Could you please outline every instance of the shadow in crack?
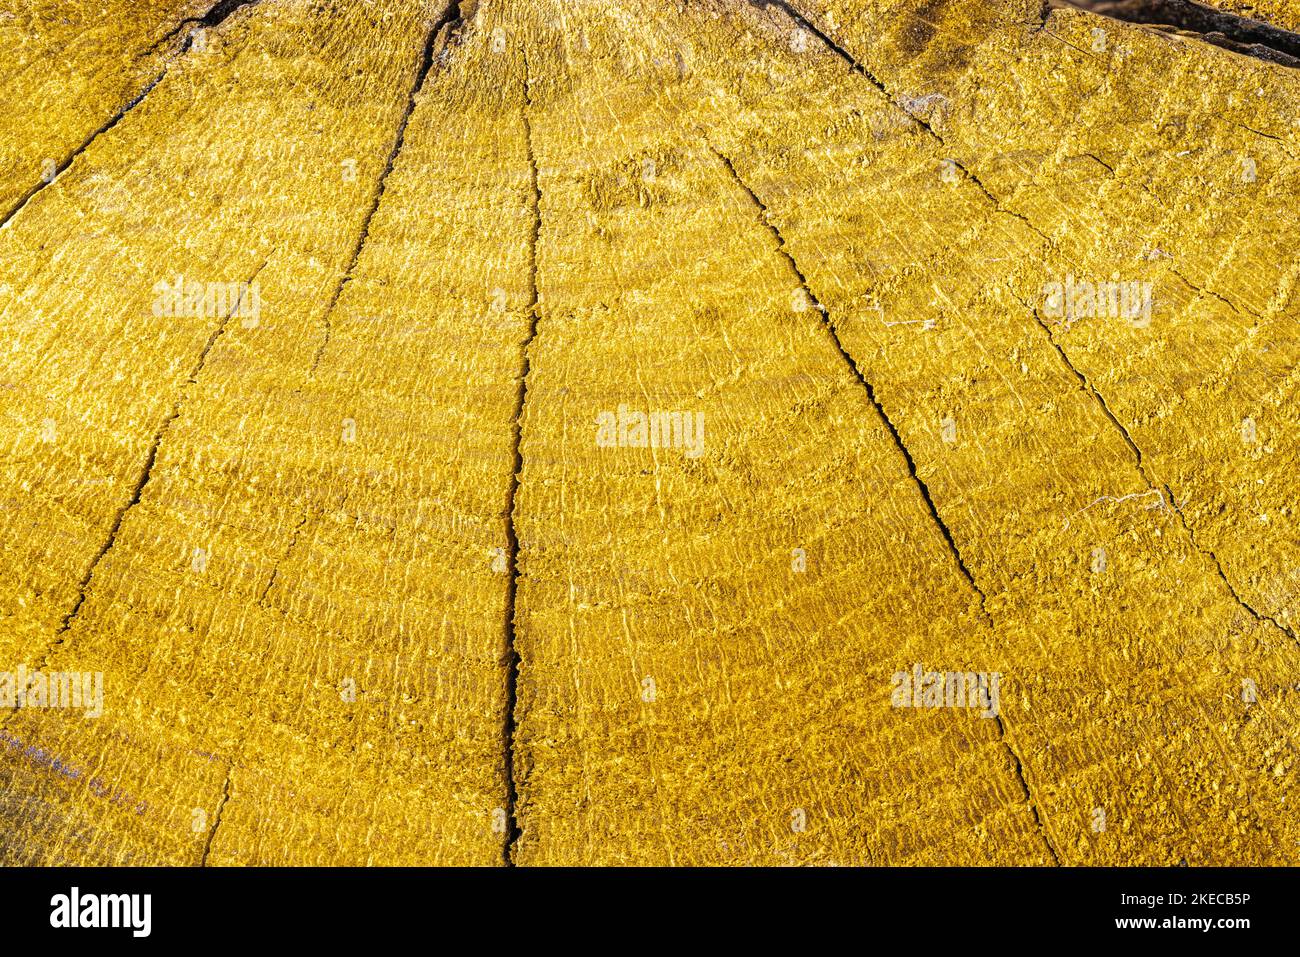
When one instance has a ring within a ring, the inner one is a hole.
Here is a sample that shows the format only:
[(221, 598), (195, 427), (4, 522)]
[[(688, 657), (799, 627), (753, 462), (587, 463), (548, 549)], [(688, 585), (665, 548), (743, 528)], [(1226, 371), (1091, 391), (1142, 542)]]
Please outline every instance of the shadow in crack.
[(1049, 6), (1055, 8), (1074, 8), (1122, 21), (1175, 31), (1236, 52), (1293, 68), (1300, 68), (1300, 35), (1278, 27), (1189, 0), (1050, 0)]

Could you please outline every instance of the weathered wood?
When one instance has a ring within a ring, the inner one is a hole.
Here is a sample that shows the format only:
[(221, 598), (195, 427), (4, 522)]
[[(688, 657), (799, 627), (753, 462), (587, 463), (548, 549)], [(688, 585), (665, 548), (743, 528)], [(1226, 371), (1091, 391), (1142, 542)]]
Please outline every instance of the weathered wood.
[[(195, 50), (171, 6), (114, 35), (132, 65), (86, 50), (67, 67), (94, 95), (44, 111), (32, 68), (4, 73), (17, 110), (0, 123), (6, 189), (21, 198), (42, 151), (76, 156), (0, 228), (0, 616), (0, 667), (105, 672), (104, 717), (25, 708), (0, 717), (0, 860), (50, 863), (1280, 863), (1300, 837), (1293, 809), (1300, 537), (1296, 535), (1298, 70), (1173, 33), (1029, 0), (513, 3), (264, 0), (228, 15)], [(998, 698), (941, 708), (903, 693), (923, 672), (998, 675)], [(154, 307), (177, 275), (199, 281), (223, 308), (171, 315)], [(0, 41), (28, 52), (54, 35), (50, 14), (0, 22)], [(84, 140), (153, 69), (163, 78), (101, 133)], [(1275, 2), (1258, 14), (1285, 28), (1295, 5)], [(257, 311), (232, 298), (255, 279)]]
[[(982, 669), (978, 596), (961, 573), (894, 437), (758, 208), (695, 122), (670, 122), (682, 106), (682, 77), (706, 69), (705, 37), (688, 62), (668, 46), (635, 47), (606, 11), (569, 11), (561, 24), (532, 16), (517, 23), (533, 62), (551, 67), (532, 76), (542, 224), (538, 279), (541, 304), (522, 448), (519, 726), (521, 863), (850, 863), (951, 860), (1051, 862), (995, 722), (954, 712), (930, 722), (895, 721), (887, 705), (891, 674), (918, 661)], [(624, 409), (703, 417), (703, 448), (601, 446), (597, 422)], [(930, 832), (936, 815), (963, 821), (938, 847)]]
[[(279, 863), (440, 861), (489, 864), (502, 856), (493, 810), (506, 804), (503, 770), (505, 576), (492, 567), (513, 459), (510, 436), (520, 308), (491, 312), (495, 285), (518, 304), (526, 284), (522, 130), (496, 126), (498, 83), (468, 61), (431, 83), (410, 122), (400, 166), (388, 169), (441, 5), (374, 16), (375, 6), (352, 2), (326, 13), (308, 4), (265, 5), (223, 31), (220, 44), (188, 55), (143, 103), (5, 230), (7, 375), (17, 400), (7, 411), (16, 436), (7, 481), (5, 658), (59, 670), (105, 671), (110, 709), (102, 721), (20, 710), (5, 723), (5, 855), (11, 859)], [(260, 314), (156, 317), (154, 284), (178, 275), (204, 282), (259, 282)], [(132, 188), (138, 204), (116, 215), (77, 216), (91, 169), (103, 163)], [(49, 766), (44, 754), (119, 787), (128, 799), (103, 799)], [(40, 440), (43, 418), (54, 419), (51, 441)], [(406, 371), (380, 372), (385, 353)], [(73, 221), (84, 233), (51, 232)], [(457, 154), (478, 147), (480, 164)]]
[[(210, 5), (202, 0), (145, 0), (111, 4), (61, 0), (24, 0), (0, 5), (0, 97), (5, 105), (5, 121), (0, 126), (0, 223), (34, 192), (48, 184), (82, 149), (156, 83), (185, 40), (184, 30), (202, 20)], [(100, 204), (120, 204), (124, 188), (106, 180), (95, 198)]]
[[(1284, 627), (1259, 618), (1238, 598), (1145, 460), (1141, 465), (1101, 392), (1085, 383), (1034, 312), (1053, 261), (1043, 263), (1046, 241), (1030, 221), (1003, 211), (969, 175), (946, 166), (947, 146), (837, 59), (803, 45), (789, 19), (756, 20), (745, 8), (716, 4), (713, 14), (664, 26), (690, 38), (700, 85), (674, 94), (671, 82), (655, 83), (619, 43), (596, 44), (597, 28), (574, 30), (588, 56), (572, 75), (599, 75), (603, 59), (644, 82), (658, 115), (625, 93), (626, 113), (613, 114), (610, 133), (550, 137), (561, 142), (619, 142), (625, 178), (652, 148), (628, 138), (639, 114), (655, 130), (662, 115), (686, 115), (688, 128), (708, 121), (775, 224), (915, 457), (958, 546), (991, 598), (994, 633), (984, 640), (1016, 669), (1021, 707), (1005, 716), (1057, 848), (1068, 859), (1162, 861), (1271, 852), (1248, 841), (1256, 827), (1280, 835), (1290, 827), (1277, 777), (1286, 768), (1267, 759), (1290, 739), (1286, 718), (1249, 749), (1232, 739), (1257, 727), (1231, 731), (1214, 779), (1192, 755), (1167, 760), (1184, 734), (1200, 743), (1226, 735), (1214, 708), (1241, 715), (1233, 696), (1245, 674), (1281, 690), (1293, 668), (1294, 646)], [(1137, 810), (1172, 787), (1196, 810), (1171, 834), (1167, 815)], [(1196, 709), (1170, 718), (1152, 709), (1153, 686), (1196, 702)], [(1119, 807), (1126, 833), (1099, 840), (1088, 824), (1098, 809), (1113, 817)], [(1221, 655), (1224, 636), (1230, 636), (1229, 681), (1216, 676), (1190, 648)], [(1113, 323), (1097, 335), (1135, 349), (1145, 331)], [(751, 774), (746, 794), (765, 807), (780, 785)], [(1241, 827), (1223, 827), (1248, 789), (1260, 798)], [(752, 38), (717, 30), (732, 14), (754, 32)], [(673, 62), (670, 44), (645, 53), (642, 62)], [(721, 266), (707, 272), (751, 276), (750, 270)], [(1087, 667), (1079, 671), (1071, 656), (1087, 646)], [(1165, 502), (1153, 525), (1143, 506)], [(661, 804), (676, 805), (671, 788), (659, 787)], [(1046, 436), (1089, 436), (1063, 446)], [(954, 420), (956, 440), (944, 438), (944, 419)], [(739, 77), (727, 70), (733, 62), (748, 65)], [(574, 108), (595, 98), (574, 93)], [(1188, 606), (1207, 621), (1188, 622)], [(1098, 752), (1119, 759), (1098, 764)]]

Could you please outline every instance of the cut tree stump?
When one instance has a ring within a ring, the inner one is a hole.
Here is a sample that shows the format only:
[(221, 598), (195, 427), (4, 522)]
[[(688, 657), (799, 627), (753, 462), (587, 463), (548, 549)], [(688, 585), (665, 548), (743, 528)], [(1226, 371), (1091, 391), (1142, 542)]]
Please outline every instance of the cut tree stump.
[[(1297, 531), (1300, 71), (1262, 51), (1038, 0), (670, 0), (172, 3), (104, 1), (0, 7), (6, 111), (0, 141), (0, 672), (103, 674), (103, 715), (27, 704), (0, 712), (0, 861), (15, 864), (1271, 864), (1293, 861), (1300, 674), (1300, 536)], [(1286, 31), (1300, 26), (1295, 2), (1214, 5)]]

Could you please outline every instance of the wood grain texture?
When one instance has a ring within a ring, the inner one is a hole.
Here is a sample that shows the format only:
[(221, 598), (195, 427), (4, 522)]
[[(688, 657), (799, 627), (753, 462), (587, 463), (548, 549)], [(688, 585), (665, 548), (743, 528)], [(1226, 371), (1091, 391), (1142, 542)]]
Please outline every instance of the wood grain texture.
[[(691, 0), (512, 3), (261, 0), (223, 15), (198, 47), (185, 37), (207, 8), (122, 2), (113, 28), (40, 8), (0, 19), (0, 43), (23, 53), (0, 76), (16, 109), (0, 120), (0, 192), (17, 202), (0, 239), (0, 669), (104, 673), (104, 716), (24, 706), (0, 714), (0, 860), (10, 863), (365, 864), (1276, 864), (1295, 860), (1295, 737), (1300, 707), (1300, 537), (1296, 532), (1298, 71), (1184, 36), (1027, 0)], [(978, 707), (899, 707), (897, 684), (914, 671), (998, 675), (999, 697)], [(1084, 283), (1147, 291), (1136, 313), (1069, 292)], [(200, 286), (201, 306), (172, 315), (157, 302), (177, 276)], [(57, 76), (31, 65), (64, 34), (75, 42)], [(45, 153), (69, 161), (31, 193)]]

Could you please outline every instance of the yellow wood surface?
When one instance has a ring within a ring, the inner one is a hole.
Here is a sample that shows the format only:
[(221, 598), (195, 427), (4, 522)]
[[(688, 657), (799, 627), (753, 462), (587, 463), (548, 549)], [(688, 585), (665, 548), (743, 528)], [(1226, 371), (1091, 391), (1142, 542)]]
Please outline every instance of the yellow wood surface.
[[(115, 17), (88, 3), (0, 7), (1, 84), (11, 105), (0, 125), (0, 518), (0, 671), (103, 672), (104, 715), (29, 706), (0, 713), (0, 859), (7, 863), (351, 864), (1253, 864), (1294, 862), (1300, 834), (1294, 809), (1300, 685), (1300, 538), (1297, 534), (1299, 72), (1199, 41), (1035, 2), (883, 0), (506, 2), (262, 0), (208, 19), (208, 5), (114, 0)], [(896, 674), (924, 670), (999, 674), (997, 711), (895, 707)], [(1045, 290), (1068, 279), (1150, 284), (1148, 317), (1056, 316)], [(160, 316), (158, 287), (159, 283), (256, 284), (255, 316), (244, 302)], [(608, 443), (619, 412), (690, 413), (700, 442)]]

